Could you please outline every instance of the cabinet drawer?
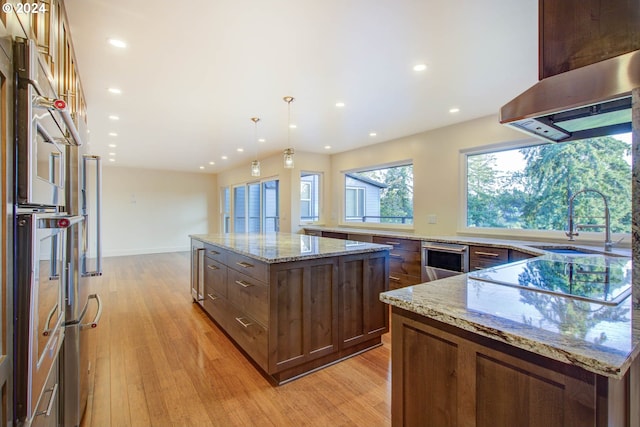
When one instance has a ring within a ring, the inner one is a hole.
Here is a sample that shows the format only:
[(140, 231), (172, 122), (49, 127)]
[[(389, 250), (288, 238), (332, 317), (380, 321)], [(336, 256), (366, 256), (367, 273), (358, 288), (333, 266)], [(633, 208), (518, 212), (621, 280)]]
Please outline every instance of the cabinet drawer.
[(226, 262), (226, 255), (228, 251), (213, 245), (205, 243), (205, 255), (210, 258), (215, 260), (223, 264), (227, 263)]
[(420, 252), (416, 252), (397, 249), (392, 249), (389, 254), (389, 263), (390, 273), (404, 274), (420, 277), (421, 275), (421, 257)]
[(226, 331), (247, 354), (262, 368), (268, 372), (268, 330), (262, 326), (254, 319), (239, 310), (234, 306), (229, 303), (227, 314), (228, 315), (227, 322), (224, 327)]
[(264, 326), (268, 326), (268, 303), (269, 299), (268, 286), (252, 277), (230, 269), (228, 276), (228, 300), (244, 313), (250, 316), (260, 323)]
[(389, 278), (389, 285), (390, 289), (397, 289), (422, 283), (422, 280), (420, 276), (416, 276), (399, 273), (395, 273), (391, 272)]
[(226, 299), (207, 286), (205, 292), (203, 304), (204, 308), (207, 312), (225, 331), (229, 322), (230, 315), (228, 312), (228, 303)]
[(509, 262), (509, 250), (505, 248), (488, 247), (480, 246), (470, 246), (469, 264), (469, 268), (471, 271), (495, 266)]
[(374, 244), (375, 243), (381, 244), (392, 245), (394, 250), (414, 251), (419, 253), (420, 251), (421, 242), (417, 240), (399, 238), (391, 237), (377, 236), (373, 236), (372, 240)]
[(228, 252), (226, 265), (227, 265), (231, 268), (241, 272), (263, 282), (267, 282), (269, 269), (267, 264), (250, 257), (232, 252)]
[(346, 240), (348, 236), (346, 233), (336, 232), (327, 231), (323, 231), (322, 233), (322, 237), (340, 239)]
[(205, 281), (205, 285), (225, 297), (227, 294), (227, 267), (215, 261), (207, 256), (205, 256), (205, 264), (204, 269)]

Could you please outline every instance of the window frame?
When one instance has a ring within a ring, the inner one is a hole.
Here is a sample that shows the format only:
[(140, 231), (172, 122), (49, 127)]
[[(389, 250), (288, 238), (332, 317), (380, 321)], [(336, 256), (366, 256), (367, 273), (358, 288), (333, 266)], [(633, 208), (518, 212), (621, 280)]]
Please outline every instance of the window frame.
[[(323, 201), (323, 181), (324, 177), (322, 172), (304, 170), (300, 172), (300, 185), (309, 184), (310, 186), (309, 213), (308, 218), (318, 218), (316, 219), (303, 219), (302, 206), (302, 201), (307, 199), (302, 199), (302, 190), (300, 187), (299, 208), (299, 217), (300, 224), (318, 224), (322, 221)], [(317, 183), (315, 193), (314, 191), (314, 184), (307, 181), (303, 181), (303, 176), (314, 175), (317, 177)], [(316, 208), (317, 205), (317, 212)]]
[[(360, 220), (364, 217), (366, 202), (366, 188), (362, 187), (350, 186), (345, 186), (345, 209), (344, 220), (347, 222), (355, 222), (355, 220), (359, 218), (360, 222), (367, 223)], [(348, 216), (347, 209), (346, 198), (346, 192), (351, 190), (355, 190), (356, 194), (356, 204), (355, 202), (356, 210), (356, 215)], [(349, 218), (355, 219), (354, 221), (350, 221)], [(363, 193), (360, 198), (359, 193)], [(358, 212), (361, 208), (362, 212)], [(360, 215), (357, 214), (360, 213)]]
[[(467, 160), (468, 156), (486, 154), (502, 151), (515, 150), (535, 146), (553, 144), (536, 138), (527, 138), (520, 140), (515, 140), (463, 149), (459, 150), (459, 167), (460, 185), (459, 198), (460, 214), (458, 218), (457, 233), (462, 234), (489, 236), (518, 237), (518, 239), (529, 238), (537, 240), (548, 240), (561, 241), (566, 244), (572, 245), (591, 244), (600, 245), (604, 240), (604, 232), (581, 231), (579, 236), (573, 241), (569, 241), (564, 230), (542, 230), (487, 227), (468, 227), (467, 222), (468, 205), (467, 201), (468, 187)], [(619, 233), (612, 233), (612, 240), (625, 247), (631, 244), (631, 233)]]
[[(353, 228), (380, 229), (393, 229), (406, 231), (410, 231), (414, 229), (415, 219), (415, 201), (412, 197), (412, 207), (414, 211), (414, 216), (411, 223), (394, 223), (351, 221), (346, 221), (346, 182), (348, 174), (355, 173), (406, 166), (411, 166), (412, 170), (412, 180), (415, 188), (415, 175), (413, 170), (415, 163), (412, 158), (407, 158), (400, 160), (386, 163), (369, 165), (359, 167), (340, 171), (342, 178), (340, 204), (340, 213), (338, 221), (338, 225)], [(366, 203), (365, 205), (365, 213), (366, 211)]]
[[(235, 184), (221, 188), (231, 188), (230, 212), (228, 214), (231, 219), (231, 223), (229, 229), (234, 233), (257, 233), (262, 234), (266, 232), (274, 232), (273, 230), (265, 231), (266, 210), (265, 201), (265, 184), (269, 182), (277, 182), (275, 209), (276, 213), (274, 220), (275, 232), (280, 231), (280, 181), (278, 176), (274, 177), (268, 177), (258, 180), (254, 180), (247, 182)], [(258, 199), (259, 225), (259, 231), (250, 231), (250, 225), (251, 219), (250, 214), (255, 211), (250, 212), (250, 187), (258, 186), (259, 195)], [(236, 230), (236, 214), (235, 210), (236, 202), (236, 190), (239, 188), (244, 188), (244, 200), (242, 205), (244, 210), (244, 217), (239, 217), (244, 219), (244, 231)]]

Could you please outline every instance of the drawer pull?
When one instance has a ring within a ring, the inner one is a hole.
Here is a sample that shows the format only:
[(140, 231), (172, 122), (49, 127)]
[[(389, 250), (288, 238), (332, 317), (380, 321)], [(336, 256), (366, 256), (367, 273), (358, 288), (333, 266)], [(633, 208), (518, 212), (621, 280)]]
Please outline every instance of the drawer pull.
[(391, 276), (389, 276), (389, 278), (390, 280), (399, 282), (401, 279), (397, 277)]
[(386, 241), (385, 244), (396, 246), (394, 245), (401, 245), (401, 242)]
[(473, 252), (477, 255), (484, 256), (495, 257), (499, 257), (500, 255), (501, 254), (478, 251), (475, 251), (477, 252)]
[(213, 250), (209, 250), (209, 253), (213, 255), (220, 255), (220, 252)]
[(240, 317), (236, 317), (235, 320), (241, 324), (244, 328), (246, 328), (252, 325), (254, 324), (251, 322), (246, 322), (242, 320), (244, 319)]
[(243, 280), (235, 280), (235, 283), (245, 288), (247, 288), (252, 286), (254, 285)]
[(217, 300), (220, 297), (216, 296), (215, 296), (209, 293), (209, 294), (206, 295), (213, 301)]
[(252, 268), (255, 266), (251, 264), (246, 262), (236, 262), (236, 264), (244, 268)]
[(395, 254), (390, 252), (389, 255), (392, 258), (403, 259), (402, 255)]
[(219, 270), (219, 267), (218, 267), (214, 265), (209, 264), (207, 265), (208, 269), (212, 270), (216, 271), (214, 270)]

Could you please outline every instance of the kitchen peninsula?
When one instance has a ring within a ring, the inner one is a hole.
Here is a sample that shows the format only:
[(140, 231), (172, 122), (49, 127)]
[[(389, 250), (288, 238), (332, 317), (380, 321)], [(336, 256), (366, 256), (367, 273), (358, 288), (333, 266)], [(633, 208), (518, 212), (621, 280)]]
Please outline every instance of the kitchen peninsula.
[(191, 282), (193, 298), (258, 367), (273, 384), (281, 384), (342, 359), (381, 345), (381, 334), (388, 332), (388, 309), (379, 299), (379, 294), (388, 290), (389, 246), (384, 245), (285, 233), (247, 234), (228, 234), (191, 235)]
[[(392, 425), (397, 426), (424, 425), (453, 426), (541, 425), (548, 426), (632, 426), (640, 424), (640, 373), (638, 313), (632, 306), (632, 298), (608, 298), (608, 286), (615, 287), (616, 280), (628, 297), (631, 285), (630, 258), (598, 256), (575, 257), (550, 255), (382, 293), (381, 300), (392, 306)], [(574, 296), (562, 295), (542, 289), (528, 289), (523, 280), (550, 281), (547, 266), (564, 265), (557, 277), (589, 288), (606, 275), (605, 295)], [(521, 286), (500, 284), (496, 278), (509, 276), (517, 278)]]

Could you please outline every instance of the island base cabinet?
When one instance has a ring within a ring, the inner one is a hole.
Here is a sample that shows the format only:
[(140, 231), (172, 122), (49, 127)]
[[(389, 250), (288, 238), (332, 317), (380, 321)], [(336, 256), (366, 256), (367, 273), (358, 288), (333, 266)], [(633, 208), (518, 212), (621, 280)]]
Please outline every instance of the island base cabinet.
[(635, 381), (629, 375), (619, 380), (598, 375), (580, 368), (545, 358), (488, 338), (479, 336), (393, 306), (392, 327), (392, 423), (394, 427), (405, 426), (436, 427), (457, 426), (463, 427), (538, 426), (552, 427), (591, 426), (632, 426), (637, 420), (632, 413), (638, 402), (637, 379), (639, 360), (632, 365), (631, 374), (636, 376)]

